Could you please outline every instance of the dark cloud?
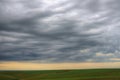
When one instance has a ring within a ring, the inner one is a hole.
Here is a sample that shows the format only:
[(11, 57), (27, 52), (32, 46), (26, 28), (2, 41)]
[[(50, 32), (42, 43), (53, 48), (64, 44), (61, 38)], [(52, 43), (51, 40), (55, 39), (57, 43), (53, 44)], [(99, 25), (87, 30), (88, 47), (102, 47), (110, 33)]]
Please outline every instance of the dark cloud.
[(120, 46), (119, 21), (119, 15), (120, 17), (119, 6), (120, 2), (117, 0), (83, 0), (85, 1), (79, 0), (53, 0), (55, 1), (47, 0), (36, 0), (32, 1), (26, 0), (1, 0), (0, 3), (0, 61), (26, 61), (49, 62), (82, 62), (93, 61), (100, 62), (111, 61), (111, 58), (120, 58), (119, 54), (120, 48), (119, 44)]

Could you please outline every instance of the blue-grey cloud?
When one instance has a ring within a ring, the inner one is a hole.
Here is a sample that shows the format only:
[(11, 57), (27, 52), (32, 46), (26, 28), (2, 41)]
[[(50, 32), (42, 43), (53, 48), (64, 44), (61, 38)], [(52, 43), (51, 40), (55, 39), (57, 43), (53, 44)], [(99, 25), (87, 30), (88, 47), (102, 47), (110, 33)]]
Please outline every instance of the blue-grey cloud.
[(115, 62), (119, 57), (120, 59), (119, 53), (120, 55), (120, 32), (119, 34), (120, 28), (119, 29), (120, 23), (120, 17), (119, 19), (120, 14), (119, 7), (120, 1), (118, 0), (63, 0), (36, 0), (32, 1), (26, 0), (1, 0), (0, 3), (0, 61), (26, 61), (49, 62), (86, 62), (90, 61), (93, 62), (97, 62), (114, 61), (116, 58)]

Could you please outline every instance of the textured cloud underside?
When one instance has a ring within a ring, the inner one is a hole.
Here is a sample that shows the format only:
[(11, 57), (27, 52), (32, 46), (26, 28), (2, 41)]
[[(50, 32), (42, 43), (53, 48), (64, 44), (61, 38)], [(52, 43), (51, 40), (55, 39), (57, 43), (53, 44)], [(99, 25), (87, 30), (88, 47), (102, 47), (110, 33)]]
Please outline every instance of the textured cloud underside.
[(27, 61), (32, 60), (30, 61), (45, 62), (105, 62), (109, 62), (120, 61), (120, 10), (119, 12), (120, 6), (120, 1), (118, 0), (30, 0), (0, 0), (0, 61)]

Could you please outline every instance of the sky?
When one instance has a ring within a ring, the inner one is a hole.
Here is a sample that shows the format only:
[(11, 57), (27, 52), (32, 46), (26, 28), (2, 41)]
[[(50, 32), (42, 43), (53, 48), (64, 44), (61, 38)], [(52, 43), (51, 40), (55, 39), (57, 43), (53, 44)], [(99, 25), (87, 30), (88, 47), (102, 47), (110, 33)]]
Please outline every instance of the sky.
[[(86, 67), (86, 64), (95, 66), (95, 64), (97, 65), (104, 65), (104, 67), (103, 66), (99, 66), (99, 68), (101, 68), (108, 67), (111, 65), (115, 64), (114, 68), (115, 67), (120, 67), (120, 11), (120, 0), (30, 0), (0, 0), (0, 68), (1, 70), (5, 69), (20, 69), (19, 66), (13, 66), (17, 64), (20, 65), (27, 65), (39, 66), (47, 64), (48, 65), (53, 65), (55, 64), (59, 66), (59, 64), (67, 65), (73, 64), (78, 65), (85, 65)], [(71, 66), (72, 69), (75, 66)], [(34, 67), (34, 69), (38, 69), (38, 68)], [(11, 64), (13, 68), (10, 67)], [(54, 65), (52, 69), (55, 68)], [(67, 67), (64, 68), (68, 68), (68, 66)], [(39, 67), (40, 70), (41, 68)]]

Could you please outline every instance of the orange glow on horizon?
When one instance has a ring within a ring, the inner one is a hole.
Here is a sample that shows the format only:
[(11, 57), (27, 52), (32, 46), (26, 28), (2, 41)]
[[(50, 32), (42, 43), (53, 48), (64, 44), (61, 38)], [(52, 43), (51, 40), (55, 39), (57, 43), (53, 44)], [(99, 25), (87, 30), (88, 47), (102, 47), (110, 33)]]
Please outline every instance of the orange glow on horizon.
[(102, 63), (34, 63), (20, 62), (1, 62), (0, 65), (0, 70), (50, 70), (65, 69), (86, 69), (101, 68), (120, 68), (120, 62), (116, 62)]

